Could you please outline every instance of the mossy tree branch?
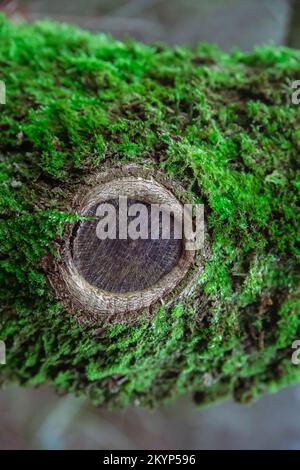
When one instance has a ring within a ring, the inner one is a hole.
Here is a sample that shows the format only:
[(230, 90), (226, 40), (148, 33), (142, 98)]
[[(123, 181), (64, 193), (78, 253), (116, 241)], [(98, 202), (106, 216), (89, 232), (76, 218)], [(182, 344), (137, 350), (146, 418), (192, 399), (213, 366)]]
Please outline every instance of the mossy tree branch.
[[(7, 365), (0, 368), (0, 384), (16, 381), (23, 385), (53, 384), (58, 390), (87, 395), (97, 404), (120, 406), (136, 403), (152, 406), (187, 392), (193, 393), (197, 402), (203, 404), (231, 395), (243, 403), (261, 393), (300, 380), (300, 370), (291, 363), (292, 343), (300, 334), (299, 267), (299, 193), (300, 107), (292, 104), (289, 97), (291, 82), (300, 78), (300, 53), (286, 48), (263, 47), (249, 53), (224, 54), (210, 45), (200, 45), (194, 49), (147, 46), (131, 41), (122, 43), (101, 35), (95, 36), (72, 27), (45, 22), (32, 25), (13, 26), (0, 17), (0, 79), (6, 82), (7, 104), (1, 107), (0, 128), (0, 211), (0, 268), (1, 324), (0, 339), (6, 341)], [(151, 317), (141, 316), (135, 324), (110, 324), (102, 328), (81, 328), (64, 302), (58, 302), (48, 281), (49, 267), (63, 246), (66, 234), (79, 219), (72, 206), (78, 192), (98, 171), (129, 164), (164, 174), (167, 179), (180, 184), (191, 201), (205, 204), (211, 252), (188, 294), (170, 307), (158, 302)]]

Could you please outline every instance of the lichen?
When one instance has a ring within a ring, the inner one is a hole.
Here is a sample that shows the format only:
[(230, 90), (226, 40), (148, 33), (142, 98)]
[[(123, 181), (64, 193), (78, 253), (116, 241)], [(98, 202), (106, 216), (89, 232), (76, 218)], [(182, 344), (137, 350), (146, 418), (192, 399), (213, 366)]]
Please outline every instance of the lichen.
[[(59, 390), (88, 396), (97, 405), (124, 407), (131, 403), (154, 406), (186, 393), (192, 394), (198, 404), (203, 405), (231, 395), (241, 402), (247, 402), (263, 393), (300, 380), (300, 368), (291, 363), (292, 342), (300, 337), (299, 263), (300, 259), (300, 214), (299, 193), (300, 107), (290, 103), (290, 85), (300, 75), (300, 52), (286, 48), (261, 47), (247, 54), (236, 50), (227, 55), (211, 45), (171, 48), (161, 45), (146, 46), (134, 41), (119, 42), (105, 35), (93, 35), (70, 26), (46, 22), (14, 26), (0, 16), (0, 79), (6, 83), (7, 103), (0, 108), (0, 299), (0, 338), (6, 342), (7, 366), (0, 366), (0, 384), (16, 382), (22, 385), (52, 384)], [(204, 203), (211, 246), (211, 254), (189, 300), (168, 309), (162, 303), (154, 319), (142, 318), (138, 323), (110, 325), (97, 332), (80, 328), (72, 316), (57, 302), (46, 277), (43, 257), (56, 255), (64, 228), (78, 217), (70, 209), (72, 195), (85, 178), (106, 166), (132, 163), (162, 171), (169, 178), (180, 182), (195, 201)]]

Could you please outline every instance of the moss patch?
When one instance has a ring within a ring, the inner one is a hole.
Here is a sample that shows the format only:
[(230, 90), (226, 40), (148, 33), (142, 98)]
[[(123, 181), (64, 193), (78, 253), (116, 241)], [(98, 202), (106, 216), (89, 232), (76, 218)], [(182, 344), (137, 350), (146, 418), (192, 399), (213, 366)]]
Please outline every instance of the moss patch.
[[(299, 263), (300, 259), (300, 176), (299, 161), (300, 139), (300, 107), (290, 104), (290, 84), (300, 76), (300, 53), (286, 48), (261, 47), (248, 54), (236, 51), (226, 55), (210, 45), (171, 49), (161, 45), (150, 47), (132, 41), (122, 43), (103, 35), (92, 35), (73, 27), (46, 22), (15, 27), (0, 16), (0, 79), (6, 82), (7, 104), (0, 109), (0, 287), (1, 309), (0, 338), (7, 343), (7, 366), (0, 366), (0, 384), (15, 381), (23, 385), (51, 383), (58, 389), (88, 396), (97, 404), (125, 406), (131, 403), (153, 406), (188, 392), (202, 405), (230, 395), (242, 402), (300, 379), (300, 367), (291, 364), (292, 342), (300, 337)], [(42, 257), (56, 251), (64, 227), (78, 219), (70, 210), (71, 197), (85, 178), (108, 165), (133, 163), (163, 171), (168, 178), (180, 181), (193, 200), (205, 203), (212, 253), (188, 301), (168, 309), (161, 306), (153, 321), (143, 319), (136, 325), (111, 325), (100, 331), (83, 331), (55, 299), (46, 279)]]

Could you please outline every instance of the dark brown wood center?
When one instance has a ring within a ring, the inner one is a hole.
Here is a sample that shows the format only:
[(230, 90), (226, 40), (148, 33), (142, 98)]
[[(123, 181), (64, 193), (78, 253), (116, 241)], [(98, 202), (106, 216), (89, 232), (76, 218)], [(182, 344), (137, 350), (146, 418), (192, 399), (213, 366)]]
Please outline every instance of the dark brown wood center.
[[(162, 239), (161, 229), (158, 240), (151, 240), (151, 206), (144, 202), (128, 198), (128, 208), (134, 204), (143, 204), (148, 209), (148, 239), (141, 239), (133, 240), (129, 238), (125, 240), (119, 239), (119, 201), (115, 199), (104, 202), (114, 205), (116, 213), (116, 220), (117, 234), (116, 239), (100, 240), (97, 235), (96, 229), (100, 219), (83, 221), (75, 230), (72, 249), (72, 254), (75, 267), (80, 275), (91, 284), (107, 292), (120, 293), (140, 291), (151, 287), (176, 266), (182, 254), (184, 241), (174, 238), (173, 230), (174, 226), (174, 219), (171, 215), (171, 239)], [(88, 211), (88, 216), (96, 216), (96, 212), (99, 205), (97, 204)], [(128, 225), (137, 217), (128, 217)]]

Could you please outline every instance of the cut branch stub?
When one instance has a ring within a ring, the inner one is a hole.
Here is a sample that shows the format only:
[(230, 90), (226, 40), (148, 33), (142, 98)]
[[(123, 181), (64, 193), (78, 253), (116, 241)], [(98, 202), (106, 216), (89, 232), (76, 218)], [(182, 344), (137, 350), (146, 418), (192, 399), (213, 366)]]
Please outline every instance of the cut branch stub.
[[(116, 238), (111, 238), (102, 239), (97, 237), (97, 232), (98, 219), (83, 222), (78, 229), (73, 244), (73, 257), (74, 265), (80, 275), (90, 284), (104, 291), (115, 293), (140, 291), (150, 288), (177, 265), (182, 254), (183, 248), (183, 240), (174, 238), (174, 217), (171, 216), (170, 231), (171, 239), (162, 239), (161, 232), (158, 239), (152, 240), (150, 231), (151, 223), (151, 205), (142, 201), (133, 199), (128, 199), (127, 209), (137, 207), (142, 203), (147, 213), (147, 220), (142, 220), (142, 224), (147, 228), (147, 238), (143, 239), (120, 239), (119, 220), (120, 203), (117, 198), (95, 206), (88, 211), (90, 215), (95, 217), (98, 208), (103, 208), (103, 212), (109, 203), (115, 210), (116, 220), (111, 223), (115, 226)], [(133, 220), (134, 216), (128, 216), (128, 223)]]
[[(64, 280), (66, 295), (73, 304), (79, 308), (80, 313), (75, 315), (80, 322), (91, 324), (103, 323), (115, 319), (119, 320), (136, 318), (136, 313), (148, 308), (172, 292), (184, 279), (194, 260), (194, 252), (186, 250), (184, 235), (179, 239), (175, 234), (177, 224), (182, 224), (183, 206), (171, 191), (151, 178), (124, 176), (96, 184), (81, 200), (78, 210), (83, 219), (74, 227), (70, 236), (66, 242), (62, 253), (63, 263), (59, 264), (60, 277)], [(105, 239), (98, 236), (97, 228), (100, 220), (104, 221), (103, 215), (107, 213), (107, 205), (114, 209), (115, 219), (115, 236)], [(147, 227), (147, 234), (143, 233), (143, 238), (132, 239), (128, 234), (131, 222), (136, 219), (137, 214), (140, 222), (144, 220), (143, 227)], [(170, 209), (165, 219), (161, 209), (159, 221), (159, 234), (153, 240), (152, 205)], [(120, 218), (124, 222), (124, 212), (127, 232), (126, 237), (120, 233)], [(170, 237), (164, 237), (164, 221), (168, 221), (170, 228)], [(136, 212), (137, 204), (142, 205), (146, 212)], [(132, 216), (132, 208), (136, 210)]]

